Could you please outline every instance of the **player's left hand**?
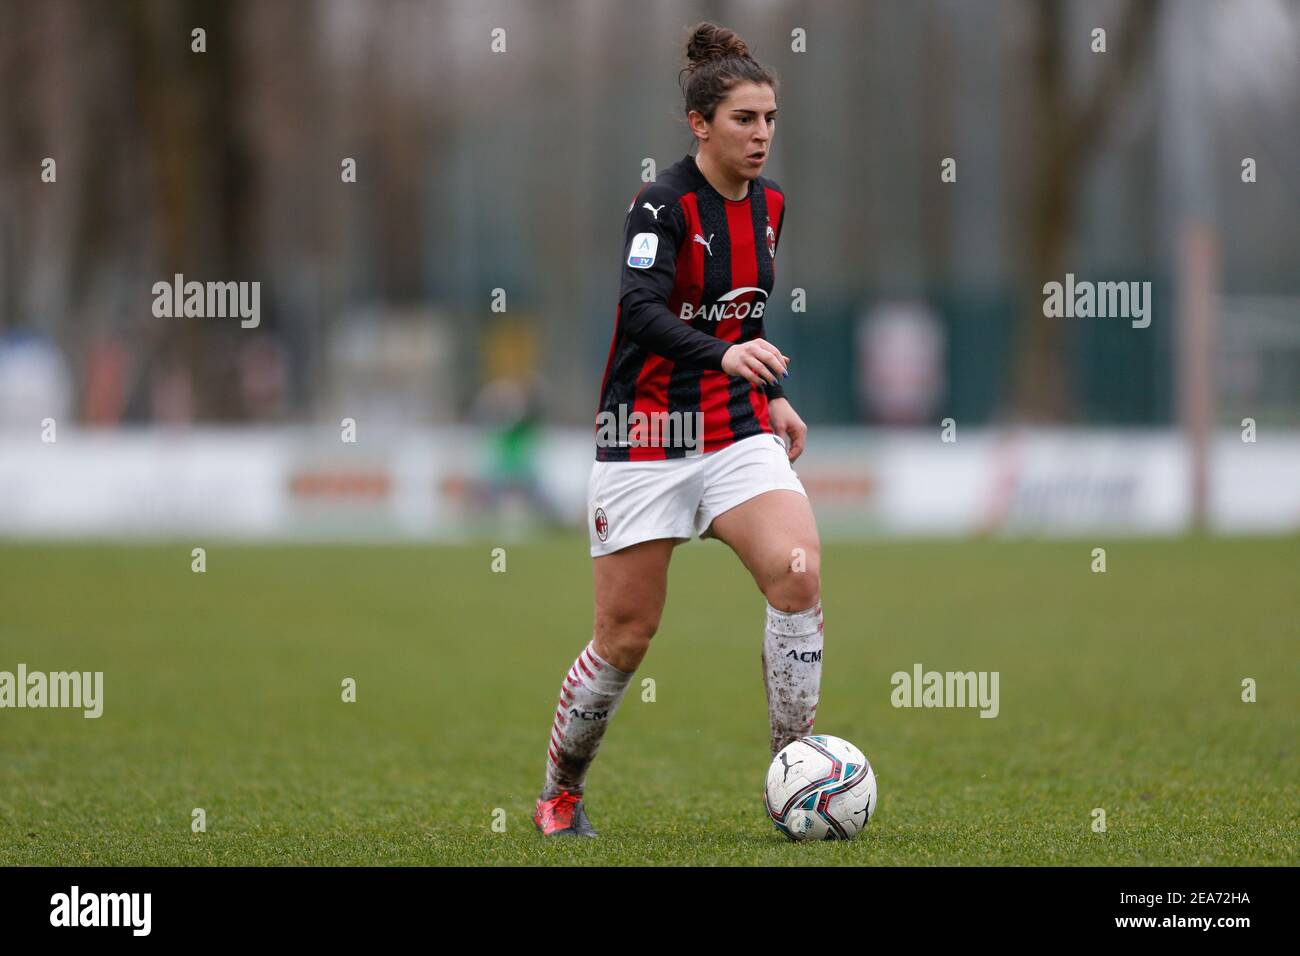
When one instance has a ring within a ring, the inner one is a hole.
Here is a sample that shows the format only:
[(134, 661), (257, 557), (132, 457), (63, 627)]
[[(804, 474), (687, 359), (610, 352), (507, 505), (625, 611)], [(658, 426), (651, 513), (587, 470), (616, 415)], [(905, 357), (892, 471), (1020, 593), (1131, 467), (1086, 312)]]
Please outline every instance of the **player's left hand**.
[(769, 419), (775, 434), (782, 438), (786, 445), (788, 458), (791, 463), (797, 460), (805, 448), (807, 432), (807, 427), (786, 398), (779, 398), (769, 401)]

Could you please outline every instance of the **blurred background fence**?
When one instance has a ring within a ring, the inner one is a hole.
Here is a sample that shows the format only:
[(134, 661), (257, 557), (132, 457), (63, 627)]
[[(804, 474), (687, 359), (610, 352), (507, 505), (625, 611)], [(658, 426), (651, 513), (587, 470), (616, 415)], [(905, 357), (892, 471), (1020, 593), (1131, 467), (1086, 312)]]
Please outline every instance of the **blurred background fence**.
[[(235, 488), (267, 509), (246, 513), (241, 533), (438, 534), (480, 527), (579, 522), (596, 395), (612, 331), (623, 215), (651, 163), (661, 169), (690, 150), (676, 82), (686, 27), (704, 18), (729, 24), (781, 78), (779, 126), (768, 170), (789, 196), (768, 335), (796, 359), (786, 391), (815, 434), (806, 468), (823, 474), (819, 507), (855, 533), (996, 530), (1248, 528), (1300, 527), (1300, 216), (1300, 6), (1293, 0), (954, 0), (663, 2), (433, 0), (226, 0), (6, 0), (0, 7), (0, 534), (186, 533)], [(1043, 284), (1065, 278), (1152, 283), (1150, 327), (1118, 319), (1045, 317)], [(152, 287), (179, 274), (189, 281), (260, 282), (260, 319), (157, 317)], [(883, 474), (942, 496), (969, 494), (960, 474), (990, 495), (945, 525), (908, 517), (946, 513), (940, 501), (892, 496)], [(940, 443), (940, 422), (951, 417), (959, 440)], [(355, 443), (339, 441), (343, 419), (356, 422)], [(1258, 429), (1257, 442), (1241, 441), (1244, 418)]]

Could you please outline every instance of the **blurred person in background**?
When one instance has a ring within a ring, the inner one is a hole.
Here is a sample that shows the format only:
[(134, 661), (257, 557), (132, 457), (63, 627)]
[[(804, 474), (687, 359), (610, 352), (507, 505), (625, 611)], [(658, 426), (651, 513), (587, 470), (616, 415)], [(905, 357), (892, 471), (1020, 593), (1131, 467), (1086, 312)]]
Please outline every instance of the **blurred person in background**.
[(535, 382), (503, 377), (488, 382), (478, 394), (472, 418), (486, 428), (485, 473), (475, 490), (480, 513), (495, 515), (503, 523), (503, 533), (517, 533), (528, 518), (538, 517), (552, 528), (563, 527), (564, 521), (545, 491), (538, 468), (537, 452), (544, 424), (541, 396)]
[(918, 425), (931, 421), (945, 388), (944, 371), (945, 345), (943, 327), (928, 305), (920, 302), (902, 301), (881, 303), (859, 319), (856, 344), (858, 397), (861, 414), (867, 420), (892, 425)]
[(59, 348), (51, 341), (35, 333), (14, 327), (0, 337), (0, 426), (19, 428), (40, 428), (44, 419), (52, 419), (57, 423), (66, 422), (74, 404), (74, 388), (71, 373)]

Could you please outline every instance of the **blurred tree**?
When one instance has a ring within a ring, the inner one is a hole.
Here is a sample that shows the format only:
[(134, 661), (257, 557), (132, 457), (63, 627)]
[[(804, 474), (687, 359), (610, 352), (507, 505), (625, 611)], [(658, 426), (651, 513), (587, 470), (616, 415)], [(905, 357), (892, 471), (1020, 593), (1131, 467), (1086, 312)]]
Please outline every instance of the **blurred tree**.
[(1108, 124), (1133, 84), (1139, 65), (1152, 60), (1154, 25), (1161, 0), (1130, 0), (1122, 27), (1107, 36), (1114, 46), (1100, 56), (1095, 82), (1081, 103), (1071, 93), (1067, 79), (1071, 48), (1090, 36), (1068, 27), (1066, 0), (1029, 0), (1033, 47), (1030, 93), (1035, 152), (1031, 166), (1034, 178), (1028, 215), (1023, 221), (1024, 287), (1017, 340), (1011, 407), (1012, 417), (1031, 422), (1064, 422), (1076, 418), (1066, 359), (1067, 326), (1060, 320), (1044, 319), (1042, 287), (1045, 282), (1064, 279), (1066, 245), (1075, 223), (1080, 184), (1103, 142)]

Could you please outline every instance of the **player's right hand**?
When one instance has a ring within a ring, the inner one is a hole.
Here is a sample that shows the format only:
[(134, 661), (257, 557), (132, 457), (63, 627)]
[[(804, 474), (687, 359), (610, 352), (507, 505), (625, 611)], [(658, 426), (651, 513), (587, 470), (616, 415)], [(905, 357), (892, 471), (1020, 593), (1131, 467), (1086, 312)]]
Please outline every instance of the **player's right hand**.
[(743, 377), (753, 385), (776, 384), (779, 376), (787, 376), (789, 359), (785, 356), (772, 344), (761, 338), (756, 338), (747, 342), (735, 345), (726, 351), (722, 359), (722, 369), (727, 375)]

